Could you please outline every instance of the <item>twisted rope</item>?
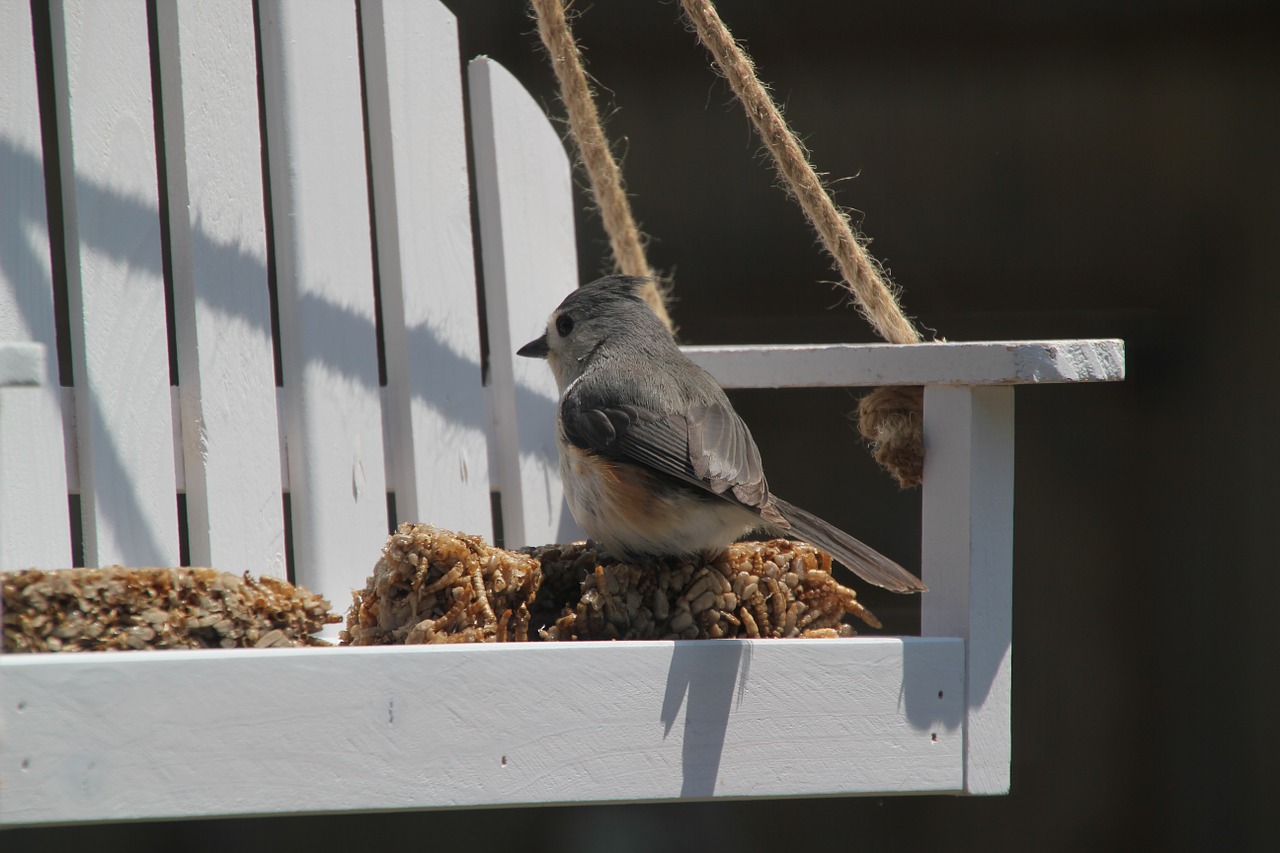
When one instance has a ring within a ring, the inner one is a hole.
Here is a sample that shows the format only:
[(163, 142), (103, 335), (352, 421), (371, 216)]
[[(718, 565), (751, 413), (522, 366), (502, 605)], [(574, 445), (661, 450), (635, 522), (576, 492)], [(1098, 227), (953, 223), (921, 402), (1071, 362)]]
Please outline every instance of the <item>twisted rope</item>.
[(586, 173), (608, 237), (617, 272), (650, 278), (642, 293), (646, 301), (668, 328), (672, 327), (665, 300), (645, 256), (642, 236), (632, 214), (623, 183), (621, 171), (604, 134), (592, 91), (585, 72), (579, 47), (570, 30), (566, 15), (567, 0), (532, 0), (540, 37), (549, 57), (559, 85), (560, 98), (566, 109), (571, 135)]
[[(918, 343), (922, 336), (902, 312), (895, 289), (876, 260), (866, 252), (865, 239), (856, 233), (846, 212), (837, 207), (800, 143), (756, 74), (754, 63), (729, 32), (710, 0), (680, 0), (684, 14), (745, 111), (771, 155), (783, 186), (796, 200), (835, 263), (858, 309), (880, 336), (891, 343)], [(572, 0), (531, 0), (539, 32), (557, 78), (572, 137), (603, 221), (618, 272), (654, 278), (644, 254), (643, 240), (630, 209), (619, 167), (606, 140), (578, 46), (569, 28), (565, 10)], [(923, 390), (888, 387), (874, 390), (860, 399), (859, 430), (871, 444), (874, 457), (906, 487), (920, 484), (923, 466), (922, 408)], [(654, 280), (643, 294), (656, 314), (671, 328), (664, 295)]]
[(769, 152), (785, 189), (795, 198), (834, 261), (859, 309), (880, 336), (891, 343), (915, 343), (921, 340), (920, 334), (903, 314), (894, 291), (879, 265), (865, 250), (865, 241), (855, 234), (847, 213), (837, 207), (813, 166), (808, 161), (806, 152), (757, 75), (753, 61), (733, 38), (709, 0), (680, 0), (686, 17), (740, 103)]
[[(804, 147), (789, 126), (758, 76), (753, 61), (729, 32), (710, 0), (680, 0), (684, 14), (745, 111), (772, 158), (784, 188), (795, 198), (840, 272), (857, 308), (881, 337), (892, 343), (918, 343), (923, 338), (901, 310), (896, 291), (879, 265), (866, 251), (865, 239), (856, 234), (846, 212), (837, 207), (814, 167), (810, 164)], [(902, 488), (917, 485), (923, 480), (923, 388), (876, 388), (859, 401), (859, 430), (871, 444), (875, 459), (895, 476)]]

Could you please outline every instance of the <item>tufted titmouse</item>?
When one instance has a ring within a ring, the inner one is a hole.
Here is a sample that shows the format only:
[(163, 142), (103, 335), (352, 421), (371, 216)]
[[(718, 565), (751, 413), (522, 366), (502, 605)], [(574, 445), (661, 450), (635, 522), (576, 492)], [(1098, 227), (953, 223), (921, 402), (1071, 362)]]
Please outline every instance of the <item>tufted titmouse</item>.
[(560, 470), (568, 505), (584, 531), (614, 556), (637, 562), (650, 557), (712, 555), (752, 530), (810, 541), (867, 581), (898, 593), (927, 590), (916, 576), (853, 537), (769, 492), (758, 450), (750, 432), (714, 379), (680, 352), (672, 335), (636, 293), (644, 278), (613, 275), (583, 286), (568, 296), (552, 314), (544, 334), (518, 350), (519, 356), (547, 358), (560, 392), (557, 418)]

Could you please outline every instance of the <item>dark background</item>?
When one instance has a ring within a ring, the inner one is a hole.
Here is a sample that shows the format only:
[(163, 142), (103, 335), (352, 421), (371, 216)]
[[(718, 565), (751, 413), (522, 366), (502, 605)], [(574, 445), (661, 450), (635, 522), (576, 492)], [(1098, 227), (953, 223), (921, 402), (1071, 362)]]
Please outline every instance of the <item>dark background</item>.
[[(929, 797), (615, 806), (243, 820), (12, 831), (0, 838), (5, 850), (314, 850), (374, 843), (379, 849), (787, 851), (810, 847), (919, 850), (1275, 850), (1276, 756), (1269, 691), (1279, 668), (1271, 614), (1277, 602), (1277, 360), (1273, 340), (1280, 298), (1280, 45), (1273, 2), (1241, 0), (829, 3), (721, 1), (725, 21), (747, 45), (844, 205), (866, 212), (861, 224), (922, 325), (951, 340), (1124, 337), (1129, 377), (1123, 384), (1031, 387), (1017, 391), (1013, 793), (999, 798)], [(671, 2), (586, 3), (576, 29), (613, 113), (607, 130), (620, 144), (637, 215), (652, 238), (650, 262), (676, 276), (675, 318), (685, 343), (867, 341), (874, 337), (830, 285), (836, 277), (797, 210), (778, 188), (747, 123)], [(850, 418), (855, 391), (736, 392), (734, 399), (758, 438), (775, 489), (864, 537), (908, 566), (919, 564), (919, 493), (898, 491), (858, 445)], [(445, 0), (459, 17), (464, 57), (485, 53), (504, 63), (557, 116), (551, 74), (520, 0)], [(608, 269), (607, 244), (583, 194), (579, 257), (583, 280)], [(903, 599), (864, 593), (894, 632), (914, 631), (918, 614)]]

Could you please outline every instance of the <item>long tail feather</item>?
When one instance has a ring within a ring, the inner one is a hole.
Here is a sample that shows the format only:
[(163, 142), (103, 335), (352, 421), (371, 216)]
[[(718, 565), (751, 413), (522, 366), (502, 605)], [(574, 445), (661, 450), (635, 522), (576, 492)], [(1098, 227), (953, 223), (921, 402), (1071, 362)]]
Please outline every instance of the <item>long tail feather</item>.
[(862, 542), (811, 513), (774, 496), (774, 504), (791, 526), (790, 535), (806, 541), (831, 554), (834, 559), (845, 566), (867, 582), (895, 592), (908, 593), (927, 591), (927, 587), (918, 577)]

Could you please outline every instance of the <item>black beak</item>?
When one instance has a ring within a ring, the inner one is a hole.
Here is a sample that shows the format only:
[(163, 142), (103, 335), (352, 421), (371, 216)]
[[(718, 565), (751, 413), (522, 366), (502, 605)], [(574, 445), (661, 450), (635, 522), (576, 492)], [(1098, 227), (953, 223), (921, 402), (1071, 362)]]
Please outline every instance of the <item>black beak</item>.
[(526, 344), (519, 349), (516, 354), (523, 357), (534, 358), (547, 358), (549, 354), (549, 346), (547, 336), (544, 332), (542, 336)]

